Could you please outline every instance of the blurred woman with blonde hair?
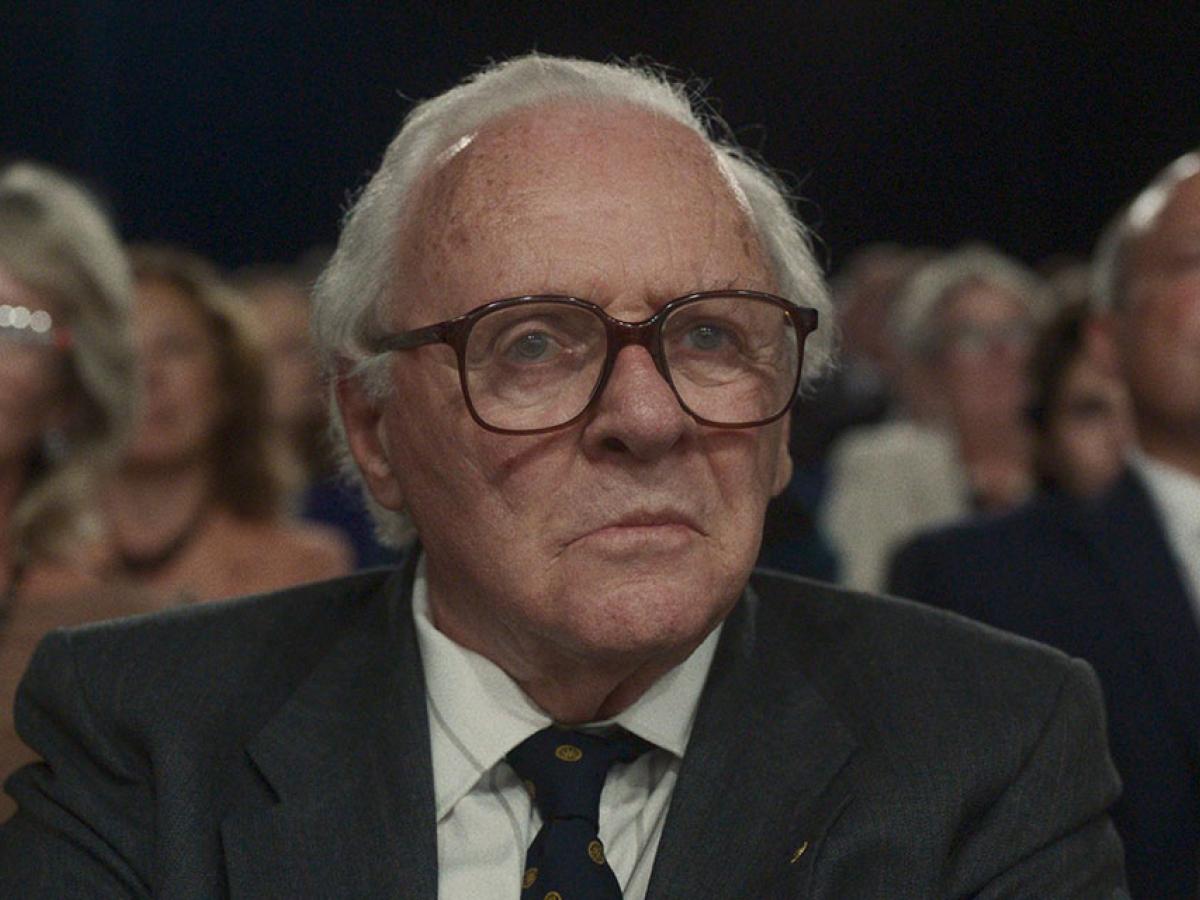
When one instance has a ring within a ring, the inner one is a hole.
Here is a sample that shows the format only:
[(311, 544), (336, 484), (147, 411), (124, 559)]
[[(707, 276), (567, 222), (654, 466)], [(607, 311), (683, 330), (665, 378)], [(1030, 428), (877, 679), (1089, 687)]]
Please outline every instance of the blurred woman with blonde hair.
[(350, 548), (333, 530), (287, 521), (283, 507), (289, 482), (288, 461), (269, 416), (263, 356), (244, 300), (205, 259), (177, 248), (144, 246), (131, 249), (135, 280), (133, 336), (142, 376), (143, 404), (133, 438), (106, 495), (113, 573), (172, 601), (205, 600), (274, 589), (346, 573), (351, 567)]
[[(126, 441), (135, 401), (134, 363), (126, 325), (132, 285), (127, 260), (116, 234), (91, 197), (64, 176), (28, 162), (0, 169), (0, 777), (32, 756), (13, 731), (12, 712), (14, 690), (39, 638), (52, 628), (149, 609), (144, 599), (128, 591), (98, 589), (96, 488)], [(11, 807), (6, 797), (0, 797), (0, 819)]]

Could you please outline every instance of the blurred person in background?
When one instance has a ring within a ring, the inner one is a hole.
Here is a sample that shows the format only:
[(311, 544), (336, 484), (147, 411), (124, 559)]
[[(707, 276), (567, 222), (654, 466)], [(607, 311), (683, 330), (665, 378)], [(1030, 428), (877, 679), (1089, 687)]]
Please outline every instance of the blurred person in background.
[(889, 243), (875, 243), (864, 246), (851, 255), (840, 274), (831, 283), (839, 332), (841, 357), (836, 368), (812, 388), (811, 394), (793, 415), (790, 449), (797, 467), (802, 468), (824, 461), (831, 445), (847, 428), (880, 422), (892, 411), (899, 362), (886, 325), (895, 303), (910, 277), (932, 258), (931, 251)]
[(351, 550), (333, 530), (288, 521), (284, 513), (290, 459), (280, 446), (270, 419), (263, 359), (244, 301), (208, 263), (187, 251), (164, 247), (135, 247), (131, 252), (135, 277), (133, 336), (142, 378), (143, 406), (132, 441), (106, 493), (105, 504), (111, 540), (111, 572), (174, 601), (204, 600), (273, 589), (343, 574), (351, 568)]
[(298, 518), (335, 528), (351, 543), (357, 568), (393, 563), (397, 553), (383, 546), (375, 537), (375, 530), (359, 489), (339, 473), (330, 439), (324, 388), (309, 323), (310, 313), (309, 287), (299, 269), (282, 266), (257, 266), (237, 274), (236, 285), (251, 302), (265, 352), (270, 418), (284, 445), (294, 456), (296, 478), (289, 490), (289, 511)]
[(881, 425), (849, 431), (835, 446), (830, 461), (830, 482), (823, 508), (823, 523), (838, 555), (843, 583), (859, 589), (877, 590), (883, 587), (888, 559), (898, 545), (922, 529), (972, 513), (1012, 508), (1033, 491), (1032, 436), (1025, 415), (1030, 390), (1027, 367), (1034, 333), (1053, 305), (1045, 283), (1025, 267), (989, 247), (970, 245), (929, 262), (911, 277), (892, 311), (889, 326), (898, 360), (900, 416)]
[(1084, 504), (1065, 494), (1051, 494), (995, 521), (964, 524), (920, 536), (896, 556), (889, 583), (894, 593), (936, 605), (1055, 646), (1092, 663), (1101, 678), (1107, 702), (1110, 744), (1125, 787), (1113, 815), (1125, 844), (1130, 885), (1135, 898), (1193, 898), (1200, 875), (1200, 366), (1200, 153), (1190, 153), (1166, 168), (1116, 219), (1097, 247), (1094, 275), (1099, 347), (1111, 347), (1131, 400), (1137, 435), (1136, 447), (1118, 481), (1099, 498)]
[(1080, 306), (1090, 306), (1092, 299), (1092, 268), (1090, 261), (1065, 253), (1056, 253), (1048, 256), (1040, 261), (1037, 266), (1037, 273), (1044, 278), (1057, 298), (1056, 309)]
[(841, 357), (836, 368), (818, 382), (792, 412), (789, 447), (795, 468), (787, 489), (768, 504), (760, 565), (831, 581), (836, 580), (838, 572), (836, 556), (815, 519), (826, 488), (828, 450), (835, 440), (849, 428), (881, 422), (892, 408), (896, 360), (886, 333), (887, 316), (895, 299), (912, 273), (930, 258), (929, 252), (890, 243), (873, 243), (856, 250), (831, 285), (841, 340)]
[(319, 366), (309, 326), (310, 306), (307, 287), (285, 266), (259, 266), (237, 273), (234, 284), (250, 302), (264, 354), (269, 419), (303, 468), (300, 489), (306, 488), (312, 478), (327, 475), (333, 469), (332, 450), (326, 433), (327, 418)]
[[(128, 263), (116, 234), (93, 200), (74, 183), (46, 168), (19, 162), (0, 170), (0, 705), (0, 778), (33, 756), (15, 734), (11, 711), (16, 686), (40, 637), (54, 628), (148, 609), (134, 593), (97, 589), (95, 544), (99, 534), (94, 489), (117, 455), (133, 415), (135, 383), (127, 326), (131, 287)], [(0, 797), (0, 819), (13, 810), (10, 799)]]
[(1119, 478), (1134, 440), (1134, 426), (1127, 388), (1112, 368), (1097, 336), (1091, 333), (1091, 314), (1086, 306), (1074, 305), (1064, 308), (1038, 338), (1031, 364), (1033, 395), (1029, 413), (1035, 432), (1035, 468), (1039, 489), (1089, 499), (1102, 494)]

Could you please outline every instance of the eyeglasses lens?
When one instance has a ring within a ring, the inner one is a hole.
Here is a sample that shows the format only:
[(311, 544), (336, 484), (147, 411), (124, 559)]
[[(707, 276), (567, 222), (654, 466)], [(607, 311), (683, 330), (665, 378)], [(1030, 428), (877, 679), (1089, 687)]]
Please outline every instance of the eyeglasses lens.
[[(564, 424), (583, 412), (602, 377), (607, 350), (607, 330), (604, 320), (590, 308), (548, 300), (495, 309), (474, 322), (463, 359), (465, 387), (475, 413), (492, 427), (513, 431), (538, 430)], [(794, 390), (801, 357), (800, 339), (787, 314), (775, 304), (746, 297), (718, 296), (689, 301), (672, 310), (660, 324), (662, 351), (671, 380), (683, 405), (693, 414), (714, 423), (734, 425), (769, 419), (786, 407)]]

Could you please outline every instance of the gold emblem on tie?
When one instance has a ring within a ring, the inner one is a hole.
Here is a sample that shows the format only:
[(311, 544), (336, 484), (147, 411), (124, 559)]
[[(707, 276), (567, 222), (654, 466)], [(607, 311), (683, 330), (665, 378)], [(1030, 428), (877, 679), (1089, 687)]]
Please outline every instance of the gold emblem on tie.
[(561, 744), (555, 748), (555, 756), (560, 760), (566, 762), (577, 762), (582, 758), (583, 754), (579, 748), (570, 744)]
[(801, 858), (808, 848), (808, 842), (806, 841), (797, 848), (791, 856), (790, 863), (794, 864)]

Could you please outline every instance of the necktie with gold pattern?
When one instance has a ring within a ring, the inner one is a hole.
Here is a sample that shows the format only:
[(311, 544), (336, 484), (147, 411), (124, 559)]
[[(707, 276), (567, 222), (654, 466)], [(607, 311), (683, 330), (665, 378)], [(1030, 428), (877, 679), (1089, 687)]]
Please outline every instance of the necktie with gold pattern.
[(608, 737), (551, 726), (530, 736), (507, 755), (506, 760), (526, 783), (544, 823), (528, 849), (522, 887), (521, 900), (620, 900), (622, 891), (608, 862), (598, 834), (599, 800), (607, 774), (613, 764), (631, 762), (652, 745), (624, 731)]

